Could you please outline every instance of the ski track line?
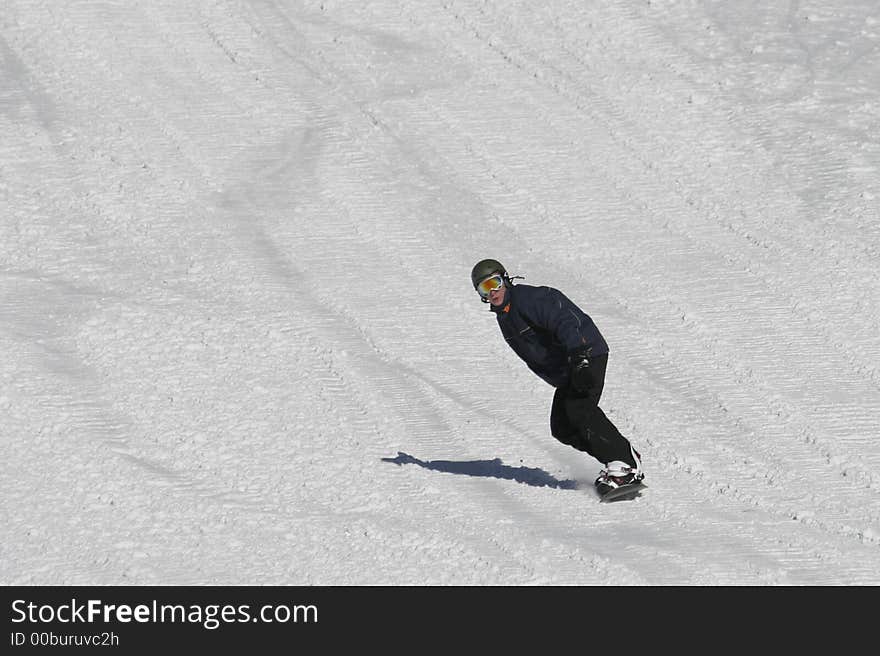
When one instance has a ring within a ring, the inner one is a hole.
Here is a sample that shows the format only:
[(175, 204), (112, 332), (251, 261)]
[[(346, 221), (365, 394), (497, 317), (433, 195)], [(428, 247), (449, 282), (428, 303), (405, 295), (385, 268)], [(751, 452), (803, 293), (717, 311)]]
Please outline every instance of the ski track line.
[[(18, 349), (19, 366), (29, 373), (20, 381), (15, 381), (11, 386), (45, 412), (37, 425), (29, 426), (19, 437), (23, 439), (35, 438), (39, 435), (54, 435), (59, 432), (82, 436), (94, 444), (91, 449), (103, 453), (111, 453), (155, 477), (160, 486), (194, 494), (216, 495), (216, 490), (202, 482), (191, 480), (169, 465), (139, 452), (132, 444), (130, 436), (136, 431), (129, 417), (118, 412), (108, 401), (101, 387), (100, 378), (80, 357), (75, 343), (65, 331), (65, 324), (82, 320), (87, 308), (98, 299), (95, 291), (81, 288), (63, 279), (45, 280), (42, 276), (18, 275), (13, 294), (5, 294), (1, 306), (3, 315), (27, 321), (33, 328), (28, 334), (13, 336)], [(37, 313), (32, 299), (52, 297), (56, 314), (47, 317)], [(235, 501), (246, 505), (243, 498)]]
[[(80, 381), (77, 385), (78, 393), (92, 400), (70, 403), (79, 403), (83, 408), (87, 408), (97, 416), (83, 417), (85, 410), (81, 410), (71, 419), (73, 426), (81, 426), (93, 433), (101, 435), (115, 445), (113, 449), (130, 462), (140, 466), (146, 471), (155, 474), (159, 473), (167, 480), (173, 482), (178, 489), (191, 491), (209, 497), (226, 498), (210, 486), (185, 479), (154, 460), (134, 451), (130, 441), (119, 437), (120, 433), (119, 427), (125, 425), (130, 432), (132, 424), (126, 419), (109, 419), (99, 416), (109, 410), (101, 390), (94, 382), (84, 387)], [(83, 202), (78, 200), (73, 201), (74, 205), (82, 205), (84, 211), (95, 211), (105, 223), (111, 223), (115, 208), (114, 205), (101, 203), (99, 195), (94, 201)], [(71, 351), (60, 366), (70, 372), (78, 372), (76, 378), (95, 378), (93, 373), (87, 374), (83, 363), (78, 360), (76, 354)], [(76, 189), (75, 198), (84, 197), (91, 194), (76, 177), (71, 179)], [(51, 18), (50, 31), (59, 34), (65, 33), (64, 27), (57, 21), (54, 13), (48, 12)], [(64, 276), (67, 263), (59, 260), (57, 274), (52, 275)], [(88, 153), (78, 148), (75, 157), (88, 161)], [(128, 144), (133, 147), (136, 140), (132, 139)], [(125, 447), (120, 446), (120, 442), (126, 442)], [(125, 93), (118, 97), (128, 97)], [(67, 156), (62, 151), (61, 156)]]

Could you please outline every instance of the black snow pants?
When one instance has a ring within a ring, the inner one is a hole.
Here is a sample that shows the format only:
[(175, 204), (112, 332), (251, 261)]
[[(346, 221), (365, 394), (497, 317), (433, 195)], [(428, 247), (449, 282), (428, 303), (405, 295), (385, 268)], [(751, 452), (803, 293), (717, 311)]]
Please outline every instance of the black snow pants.
[(578, 392), (568, 386), (558, 387), (553, 399), (550, 419), (551, 433), (557, 440), (589, 454), (604, 464), (617, 460), (635, 466), (630, 443), (598, 406), (604, 385), (608, 354), (591, 358), (589, 370), (592, 378), (592, 384), (586, 393)]

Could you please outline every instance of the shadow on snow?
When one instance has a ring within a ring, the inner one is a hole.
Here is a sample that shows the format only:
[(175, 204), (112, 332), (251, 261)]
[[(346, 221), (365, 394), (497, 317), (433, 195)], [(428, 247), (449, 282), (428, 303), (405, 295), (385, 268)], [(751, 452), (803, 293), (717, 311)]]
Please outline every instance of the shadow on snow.
[(451, 461), (445, 460), (423, 461), (403, 452), (399, 452), (396, 458), (382, 458), (382, 462), (389, 462), (400, 466), (406, 464), (414, 464), (429, 470), (462, 475), (510, 480), (537, 487), (548, 487), (560, 489), (577, 489), (577, 482), (573, 480), (559, 480), (540, 468), (514, 467), (504, 465), (501, 459), (466, 461)]

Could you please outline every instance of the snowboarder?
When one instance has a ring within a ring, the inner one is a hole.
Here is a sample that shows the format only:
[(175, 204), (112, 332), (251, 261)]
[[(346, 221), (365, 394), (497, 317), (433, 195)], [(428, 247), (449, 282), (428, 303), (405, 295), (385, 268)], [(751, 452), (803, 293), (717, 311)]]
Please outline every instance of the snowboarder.
[(503, 265), (495, 259), (483, 259), (474, 266), (471, 273), (472, 284), (484, 303), (488, 303), (508, 344), (533, 372), (556, 389), (552, 404), (550, 420), (551, 434), (558, 440), (592, 456), (604, 465), (595, 483), (598, 492), (603, 495), (622, 486), (640, 482), (644, 477), (639, 454), (598, 406), (603, 389), (609, 348), (593, 320), (559, 290), (545, 286), (514, 285)]

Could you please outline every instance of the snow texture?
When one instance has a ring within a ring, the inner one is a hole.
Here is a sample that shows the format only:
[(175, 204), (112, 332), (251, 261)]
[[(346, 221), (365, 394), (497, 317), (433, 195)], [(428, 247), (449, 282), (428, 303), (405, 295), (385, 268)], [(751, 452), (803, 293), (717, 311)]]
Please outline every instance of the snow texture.
[[(738, 1), (684, 0), (516, 1), (152, 0), (72, 2), (0, 1), (0, 424), (0, 582), (5, 584), (880, 585), (880, 8), (875, 0)], [(470, 267), (485, 256), (499, 259), (529, 284), (557, 286), (593, 317), (612, 347), (602, 407), (643, 454), (648, 488), (636, 501), (600, 505), (591, 487), (600, 464), (550, 437), (548, 419), (552, 391), (510, 352), (469, 283)]]

